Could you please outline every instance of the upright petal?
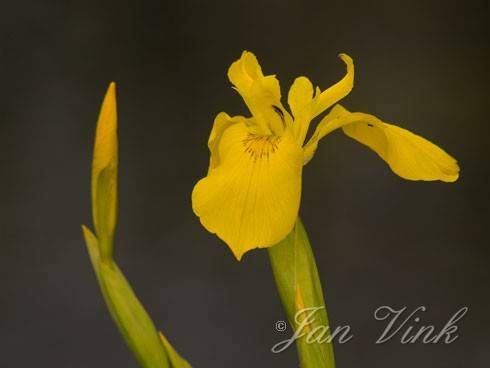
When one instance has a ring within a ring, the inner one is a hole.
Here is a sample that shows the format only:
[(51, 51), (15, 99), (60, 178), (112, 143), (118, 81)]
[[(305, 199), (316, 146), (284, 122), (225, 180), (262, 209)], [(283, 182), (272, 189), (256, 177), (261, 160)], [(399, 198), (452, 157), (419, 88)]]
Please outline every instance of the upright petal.
[(224, 132), (218, 147), (220, 160), (220, 164), (195, 185), (192, 196), (193, 209), (207, 230), (218, 235), (230, 247), (237, 259), (240, 259), (245, 252), (254, 248), (272, 246), (284, 238), (292, 229), (297, 218), (300, 201), (302, 164), (303, 154), (300, 146), (288, 134), (282, 137), (272, 136), (261, 136), (252, 134), (244, 123), (230, 125)]
[(313, 102), (313, 85), (307, 77), (302, 76), (295, 79), (295, 80), (289, 91), (288, 98), (288, 103), (294, 118), (294, 123), (293, 125), (294, 133), (299, 143), (302, 144), (306, 135), (312, 116)]
[(338, 82), (326, 90), (322, 92), (315, 98), (314, 109), (312, 118), (317, 116), (330, 107), (336, 103), (341, 99), (350, 93), (353, 87), (354, 81), (354, 66), (352, 58), (346, 54), (340, 54), (339, 56), (346, 65), (347, 69), (346, 75)]
[(230, 81), (238, 90), (247, 91), (249, 90), (254, 80), (256, 80), (264, 77), (261, 67), (256, 57), (253, 53), (248, 51), (244, 51), (239, 59), (233, 63), (230, 67), (228, 71), (228, 77)]
[(253, 116), (254, 116), (262, 134), (272, 134), (281, 135), (287, 125), (291, 124), (292, 120), (289, 114), (284, 108), (281, 102), (281, 94), (279, 82), (274, 75), (264, 76), (257, 59), (252, 52), (244, 51), (240, 59), (234, 62), (230, 67), (228, 72), (228, 76), (230, 80), (244, 100)]
[(313, 86), (311, 82), (307, 77), (302, 76), (295, 79), (289, 91), (288, 98), (288, 103), (294, 118), (297, 118), (305, 108), (309, 107), (313, 98)]
[(321, 138), (336, 128), (342, 127), (345, 134), (363, 144), (367, 145), (383, 159), (398, 176), (410, 180), (423, 180), (427, 181), (440, 180), (446, 182), (455, 182), (459, 176), (459, 167), (456, 160), (439, 147), (422, 137), (394, 125), (383, 122), (375, 116), (362, 113), (351, 113), (338, 104), (327, 117), (319, 125), (313, 137), (305, 147), (305, 159), (311, 158), (318, 142)]
[(296, 79), (290, 89), (288, 97), (288, 101), (294, 117), (293, 131), (299, 143), (303, 144), (307, 134), (311, 120), (323, 112), (348, 94), (352, 90), (354, 81), (354, 67), (352, 59), (347, 54), (340, 54), (339, 56), (345, 63), (347, 68), (347, 72), (344, 78), (323, 92), (317, 87), (313, 97), (313, 87), (310, 81), (305, 77), (300, 77)]

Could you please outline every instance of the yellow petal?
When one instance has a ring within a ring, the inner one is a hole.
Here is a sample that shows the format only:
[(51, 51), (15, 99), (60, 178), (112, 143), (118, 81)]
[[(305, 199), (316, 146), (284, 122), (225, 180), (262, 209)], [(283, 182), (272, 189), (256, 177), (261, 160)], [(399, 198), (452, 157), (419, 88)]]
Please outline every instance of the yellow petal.
[(292, 229), (298, 214), (301, 190), (302, 152), (301, 147), (288, 135), (280, 137), (274, 136), (258, 136), (251, 133), (245, 123), (238, 123), (230, 126), (223, 132), (218, 149), (221, 163), (195, 185), (192, 196), (193, 209), (207, 230), (218, 235), (230, 247), (237, 259), (241, 259), (242, 255), (247, 251), (255, 248), (272, 246), (284, 238)]
[(272, 134), (281, 135), (286, 126), (291, 124), (292, 120), (289, 114), (284, 108), (281, 102), (281, 94), (279, 82), (274, 75), (264, 76), (257, 59), (252, 52), (244, 51), (240, 59), (234, 62), (230, 67), (228, 73), (228, 77), (244, 100), (255, 119), (261, 134)]
[(321, 139), (332, 131), (342, 126), (345, 121), (340, 118), (346, 114), (346, 110), (339, 106), (341, 105), (336, 105), (320, 122), (317, 126), (315, 132), (311, 137), (308, 142), (304, 147), (304, 164), (306, 164), (310, 161), (317, 149), (318, 143)]
[(352, 58), (346, 54), (340, 54), (339, 56), (346, 65), (347, 69), (346, 75), (338, 82), (321, 93), (315, 100), (315, 105), (312, 118), (318, 115), (330, 107), (348, 94), (349, 94), (353, 87), (354, 81), (354, 66)]
[(239, 117), (235, 118), (231, 118), (227, 113), (221, 112), (216, 117), (214, 121), (213, 126), (208, 141), (208, 147), (210, 151), (210, 158), (209, 171), (213, 169), (218, 166), (220, 161), (219, 156), (218, 148), (223, 132), (231, 125), (236, 122)]
[(294, 118), (294, 122), (293, 126), (295, 135), (300, 143), (302, 144), (306, 135), (312, 116), (313, 86), (309, 79), (303, 76), (295, 79), (295, 80), (289, 91), (288, 98), (288, 103)]
[(311, 81), (306, 77), (302, 76), (297, 78), (296, 78), (289, 91), (288, 98), (288, 103), (294, 118), (297, 118), (304, 109), (309, 106), (313, 98), (313, 87)]
[(361, 113), (350, 113), (338, 104), (326, 118), (325, 123), (319, 127), (318, 134), (316, 141), (338, 127), (342, 127), (345, 134), (374, 150), (390, 167), (400, 177), (410, 180), (423, 180), (427, 181), (440, 180), (446, 182), (455, 182), (459, 176), (459, 167), (456, 160), (439, 147), (422, 137), (394, 125), (383, 122), (373, 115)]
[(382, 159), (386, 161), (392, 170), (401, 177), (410, 180), (423, 180), (427, 181), (440, 180), (446, 182), (455, 182), (459, 176), (459, 167), (456, 160), (436, 145), (422, 137), (394, 125), (383, 123), (373, 116), (359, 113), (355, 118), (358, 122), (343, 126), (344, 133), (375, 151)]
[(228, 77), (230, 81), (238, 90), (247, 91), (249, 90), (254, 80), (256, 80), (264, 77), (262, 70), (255, 55), (252, 52), (244, 51), (241, 56), (241, 58), (234, 62), (230, 67), (228, 71)]

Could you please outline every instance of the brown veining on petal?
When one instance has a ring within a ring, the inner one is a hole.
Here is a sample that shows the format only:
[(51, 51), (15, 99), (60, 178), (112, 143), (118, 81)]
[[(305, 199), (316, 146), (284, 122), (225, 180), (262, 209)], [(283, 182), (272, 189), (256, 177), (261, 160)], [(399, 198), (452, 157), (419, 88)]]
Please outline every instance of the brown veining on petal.
[(271, 154), (275, 153), (281, 140), (281, 136), (266, 135), (268, 136), (261, 136), (253, 134), (249, 134), (246, 138), (241, 141), (244, 147), (244, 151), (247, 153), (256, 161), (259, 159), (267, 158), (268, 159)]

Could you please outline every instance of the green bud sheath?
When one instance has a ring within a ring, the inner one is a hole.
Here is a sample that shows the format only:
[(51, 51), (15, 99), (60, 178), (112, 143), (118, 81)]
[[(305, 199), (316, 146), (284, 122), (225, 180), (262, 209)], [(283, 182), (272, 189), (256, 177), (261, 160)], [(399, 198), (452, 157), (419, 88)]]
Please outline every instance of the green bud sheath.
[(141, 367), (146, 368), (190, 368), (189, 363), (180, 357), (163, 335), (157, 331), (151, 319), (138, 299), (121, 271), (113, 260), (113, 242), (117, 219), (118, 155), (117, 124), (116, 99), (115, 84), (111, 82), (104, 99), (97, 124), (92, 167), (92, 208), (94, 225), (97, 236), (84, 226), (82, 228), (90, 258), (100, 286), (101, 291), (110, 313), (122, 336)]
[(143, 307), (138, 300), (129, 284), (117, 266), (113, 261), (103, 261), (100, 256), (99, 248), (97, 239), (93, 233), (85, 227), (83, 228), (86, 243), (94, 269), (98, 279), (102, 293), (108, 308), (113, 319), (123, 337), (136, 359), (142, 367), (155, 368), (164, 368), (171, 367), (167, 358), (165, 351), (158, 334), (150, 318)]

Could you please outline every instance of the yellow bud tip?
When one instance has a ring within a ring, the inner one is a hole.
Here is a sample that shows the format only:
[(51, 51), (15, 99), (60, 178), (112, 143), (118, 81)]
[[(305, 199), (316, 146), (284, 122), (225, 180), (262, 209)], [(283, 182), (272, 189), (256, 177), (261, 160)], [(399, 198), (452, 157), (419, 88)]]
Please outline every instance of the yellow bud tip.
[(94, 150), (93, 171), (94, 173), (98, 173), (112, 162), (117, 159), (117, 115), (116, 92), (116, 86), (115, 82), (111, 82), (105, 95), (101, 108), (97, 124)]

